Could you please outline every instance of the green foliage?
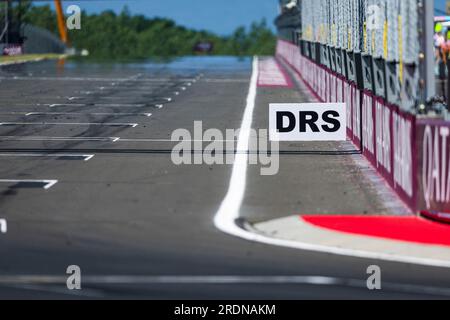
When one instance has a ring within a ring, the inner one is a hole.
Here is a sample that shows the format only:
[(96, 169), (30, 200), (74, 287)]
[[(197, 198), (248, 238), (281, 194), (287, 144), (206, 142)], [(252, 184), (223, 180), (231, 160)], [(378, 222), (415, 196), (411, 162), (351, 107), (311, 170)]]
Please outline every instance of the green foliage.
[[(90, 52), (90, 56), (95, 59), (139, 59), (161, 57), (170, 57), (191, 55), (195, 54), (193, 48), (197, 42), (210, 41), (214, 46), (213, 55), (234, 55), (239, 56), (262, 55), (273, 55), (275, 48), (275, 36), (268, 27), (265, 20), (251, 25), (250, 30), (240, 26), (231, 36), (226, 37), (217, 35), (203, 30), (192, 30), (178, 25), (170, 19), (158, 18), (151, 19), (141, 15), (131, 15), (125, 6), (121, 13), (117, 14), (112, 11), (105, 11), (99, 14), (87, 14), (83, 10), (81, 20), (82, 30), (69, 30), (69, 38), (72, 46), (78, 49), (86, 49)], [(24, 18), (26, 22), (49, 30), (54, 33), (58, 34), (56, 14), (49, 6), (32, 6), (27, 8)]]

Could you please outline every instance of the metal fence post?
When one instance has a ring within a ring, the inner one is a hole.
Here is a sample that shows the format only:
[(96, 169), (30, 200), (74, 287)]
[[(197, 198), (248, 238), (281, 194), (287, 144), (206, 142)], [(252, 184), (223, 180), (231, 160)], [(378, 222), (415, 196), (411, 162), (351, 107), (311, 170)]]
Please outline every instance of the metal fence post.
[(422, 41), (421, 45), (423, 54), (425, 55), (424, 60), (424, 69), (422, 74), (425, 81), (425, 89), (424, 100), (428, 100), (436, 95), (436, 84), (434, 66), (435, 66), (434, 53), (433, 39), (434, 33), (434, 0), (420, 0), (420, 6), (423, 10), (422, 20), (424, 24), (421, 29), (425, 31), (422, 37), (421, 36)]

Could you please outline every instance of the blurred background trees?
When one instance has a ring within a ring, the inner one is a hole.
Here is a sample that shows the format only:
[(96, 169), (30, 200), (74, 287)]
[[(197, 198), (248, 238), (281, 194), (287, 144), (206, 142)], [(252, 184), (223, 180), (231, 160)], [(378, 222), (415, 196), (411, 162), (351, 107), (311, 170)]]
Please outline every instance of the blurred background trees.
[[(193, 30), (177, 25), (173, 20), (162, 18), (148, 18), (142, 15), (131, 15), (126, 6), (119, 15), (112, 11), (105, 11), (99, 14), (88, 14), (83, 11), (81, 20), (82, 30), (69, 30), (69, 38), (72, 46), (79, 49), (87, 49), (90, 53), (90, 57), (96, 59), (109, 59), (119, 60), (185, 56), (197, 54), (194, 49), (195, 45), (202, 42), (210, 42), (213, 46), (213, 50), (208, 54), (217, 55), (248, 56), (255, 55), (274, 55), (276, 38), (265, 20), (253, 23), (249, 29), (240, 26), (231, 36), (220, 36), (204, 30)], [(49, 6), (34, 6), (26, 5), (23, 15), (25, 22), (49, 30), (57, 35), (56, 14)]]

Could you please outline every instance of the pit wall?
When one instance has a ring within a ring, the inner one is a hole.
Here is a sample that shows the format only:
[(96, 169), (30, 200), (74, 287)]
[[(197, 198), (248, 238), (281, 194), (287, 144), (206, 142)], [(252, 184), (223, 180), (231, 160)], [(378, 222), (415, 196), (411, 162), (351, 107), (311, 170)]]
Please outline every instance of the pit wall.
[[(298, 74), (318, 100), (325, 102), (345, 102), (347, 106), (347, 136), (358, 148), (362, 148), (363, 154), (401, 199), (415, 212), (425, 210), (450, 212), (450, 123), (437, 120), (424, 120), (400, 110), (398, 106), (387, 103), (384, 99), (374, 96), (370, 91), (358, 89), (355, 83), (348, 81), (343, 77), (301, 55), (299, 48), (292, 43), (282, 40), (278, 40), (276, 56), (291, 66)], [(361, 147), (361, 134), (363, 143)]]

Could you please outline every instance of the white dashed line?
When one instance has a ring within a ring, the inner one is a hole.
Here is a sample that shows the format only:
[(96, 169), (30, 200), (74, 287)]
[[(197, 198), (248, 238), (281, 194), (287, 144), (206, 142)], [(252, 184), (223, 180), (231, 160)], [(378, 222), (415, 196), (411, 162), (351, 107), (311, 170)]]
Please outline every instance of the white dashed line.
[(134, 128), (138, 126), (138, 124), (136, 123), (66, 123), (60, 122), (62, 123), (52, 122), (53, 123), (47, 122), (0, 122), (0, 126), (41, 126), (39, 125), (45, 126), (49, 125), (53, 126), (57, 126), (61, 125), (68, 126), (74, 125), (75, 126), (103, 126), (124, 127), (130, 127)]
[(7, 233), (7, 223), (6, 219), (0, 219), (0, 233), (4, 233), (3, 234)]
[(59, 137), (39, 136), (0, 136), (0, 141), (84, 141), (107, 142), (116, 142), (121, 138), (119, 137)]
[[(80, 77), (22, 77), (16, 76), (14, 77), (0, 77), (0, 80), (11, 80), (34, 81), (82, 81), (105, 82), (115, 81), (122, 83), (130, 82), (130, 78), (102, 78)], [(153, 78), (151, 79), (133, 79), (134, 82), (143, 82), (143, 83), (147, 82), (151, 83), (156, 82), (170, 82), (174, 80), (169, 78)], [(175, 80), (182, 82), (191, 81), (194, 79), (188, 78), (181, 78)]]
[[(133, 139), (123, 138), (119, 138), (118, 142), (170, 142), (179, 143), (180, 141), (181, 140), (163, 139), (152, 139), (140, 138)], [(203, 142), (207, 143), (212, 142), (235, 142), (235, 140), (209, 140), (203, 139), (205, 140), (183, 140), (183, 142)]]
[(103, 107), (120, 108), (124, 107), (135, 108), (145, 107), (148, 105), (144, 104), (120, 104), (116, 103), (112, 104), (104, 104), (100, 103), (88, 104), (69, 104), (58, 103), (54, 104), (39, 104), (36, 106), (47, 106), (51, 108), (58, 107)]
[(32, 184), (39, 183), (43, 184), (43, 188), (47, 190), (54, 186), (57, 182), (58, 184), (58, 180), (24, 180), (6, 179), (0, 179), (0, 183), (28, 183)]
[(64, 112), (27, 112), (19, 113), (21, 112), (17, 112), (13, 114), (21, 114), (27, 116), (35, 116), (46, 115), (50, 116), (63, 115), (67, 115), (86, 116), (140, 116), (151, 117), (153, 113), (99, 113), (86, 113)]
[(93, 154), (75, 154), (53, 153), (0, 153), (0, 158), (3, 157), (12, 157), (10, 158), (19, 157), (35, 157), (62, 158), (60, 157), (67, 158), (83, 158), (83, 161), (88, 161), (92, 159), (95, 155)]

